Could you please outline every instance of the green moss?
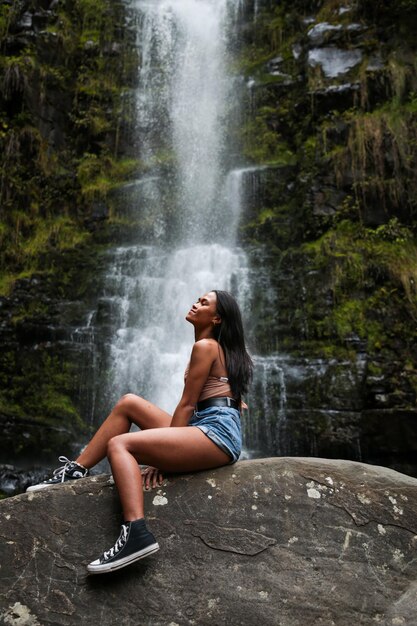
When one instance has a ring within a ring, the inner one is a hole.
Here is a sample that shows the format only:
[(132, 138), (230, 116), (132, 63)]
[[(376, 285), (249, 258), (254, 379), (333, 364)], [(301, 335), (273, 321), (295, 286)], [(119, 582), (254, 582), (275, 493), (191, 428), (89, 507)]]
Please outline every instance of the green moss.
[(83, 196), (88, 199), (103, 198), (107, 196), (112, 189), (116, 188), (122, 183), (138, 174), (141, 170), (141, 165), (138, 159), (115, 159), (109, 155), (104, 155), (100, 158), (95, 154), (86, 153), (79, 162), (77, 170), (77, 178), (79, 182)]
[(417, 269), (417, 245), (409, 228), (400, 224), (397, 218), (393, 218), (388, 223), (374, 229), (364, 227), (347, 220), (340, 222), (335, 229), (330, 230), (318, 240), (302, 245), (305, 251), (313, 254), (314, 261), (319, 265), (332, 259), (336, 261), (335, 267), (339, 267), (338, 261), (343, 262), (343, 271), (335, 274), (335, 286), (351, 279), (359, 285), (366, 277), (366, 270), (377, 266), (380, 270), (385, 271), (402, 282), (401, 275), (406, 273), (412, 280)]
[(4, 268), (0, 275), (0, 295), (8, 295), (16, 282), (22, 279), (29, 278), (35, 274), (45, 273), (43, 266), (45, 256), (52, 252), (62, 252), (66, 250), (80, 247), (90, 240), (91, 234), (76, 220), (67, 216), (51, 217), (46, 219), (21, 212), (14, 215), (15, 227), (13, 232), (10, 227), (3, 228), (0, 241), (7, 241), (7, 257), (13, 260), (13, 264), (21, 267), (20, 271), (11, 271)]
[(9, 295), (18, 277), (14, 274), (2, 273), (4, 274), (0, 274), (0, 297), (7, 296)]
[[(416, 195), (417, 187), (412, 164), (417, 160), (417, 127), (413, 96), (405, 103), (399, 103), (398, 96), (389, 102), (369, 113), (349, 112), (344, 116), (349, 125), (347, 142), (343, 145), (331, 145), (329, 150), (325, 136), (323, 143), (327, 151), (323, 153), (333, 168), (335, 177), (340, 186), (345, 184), (346, 172), (351, 172), (353, 180), (352, 188), (359, 202), (364, 208), (378, 202), (390, 212), (408, 210), (411, 215), (417, 211)], [(332, 130), (331, 126), (323, 130), (324, 136)]]
[(264, 71), (265, 64), (274, 57), (274, 53), (269, 50), (260, 49), (254, 45), (252, 45), (245, 49), (240, 60), (236, 62), (234, 69), (236, 71), (243, 72), (247, 76), (252, 76)]
[(8, 32), (12, 14), (13, 7), (4, 3), (0, 4), (0, 41), (2, 41)]
[(3, 382), (7, 381), (7, 376), (13, 373), (13, 386), (2, 386), (0, 393), (0, 410), (3, 415), (15, 420), (25, 420), (29, 418), (33, 424), (57, 426), (61, 419), (68, 433), (72, 433), (86, 428), (86, 426), (71, 398), (76, 379), (76, 365), (65, 361), (44, 351), (40, 350), (36, 353), (25, 353), (25, 359), (21, 360), (19, 355), (14, 353), (4, 353), (1, 358), (1, 375)]
[[(261, 184), (262, 207), (254, 203), (247, 207), (241, 237), (247, 244), (266, 246), (269, 277), (279, 305), (272, 313), (258, 308), (254, 317), (260, 320), (257, 341), (263, 352), (284, 351), (298, 356), (356, 360), (358, 351), (366, 351), (371, 361), (368, 375), (389, 377), (386, 364), (397, 371), (403, 368), (397, 363), (409, 360), (411, 369), (402, 371), (394, 387), (403, 388), (406, 379), (415, 396), (415, 357), (417, 309), (417, 182), (414, 165), (417, 161), (417, 76), (414, 49), (416, 13), (404, 8), (403, 14), (393, 2), (360, 2), (353, 5), (351, 11), (339, 15), (339, 9), (346, 4), (341, 0), (312, 3), (283, 0), (262, 9), (251, 31), (247, 31), (239, 69), (256, 83), (250, 99), (251, 122), (243, 129), (242, 143), (248, 160), (261, 164), (278, 163), (291, 165), (291, 173), (280, 173), (270, 180), (262, 174)], [(341, 35), (341, 47), (360, 46), (364, 61), (350, 72), (352, 83), (359, 82), (360, 88), (344, 100), (329, 91), (312, 96), (308, 87), (329, 86), (320, 73), (308, 83), (311, 67), (305, 75), (305, 56), (294, 62), (291, 47), (296, 42), (303, 46), (311, 26), (301, 21), (313, 15), (316, 23), (323, 21), (335, 24), (363, 23), (364, 31)], [(295, 79), (286, 89), (267, 84), (281, 77), (268, 76), (267, 63), (276, 56), (281, 56), (280, 69)], [(369, 72), (369, 58), (381, 55), (385, 67)], [(361, 20), (365, 13), (374, 17), (375, 22)], [(280, 187), (283, 176), (288, 184)], [(381, 42), (380, 31), (386, 34)], [(381, 31), (381, 23), (388, 28)]]
[(75, 247), (86, 241), (89, 237), (89, 233), (85, 231), (80, 230), (78, 225), (69, 217), (61, 216), (56, 219), (47, 220), (40, 222), (32, 237), (25, 242), (25, 247), (26, 253), (30, 256), (36, 256), (45, 251), (50, 245), (59, 250)]
[(292, 51), (292, 46), (300, 29), (300, 13), (296, 6), (284, 3), (267, 10), (261, 10), (257, 17), (256, 23), (253, 32), (253, 40), (243, 47), (235, 69), (254, 80), (259, 85), (263, 85), (281, 82), (288, 78), (284, 76), (276, 76), (267, 73), (265, 67), (268, 62), (279, 54), (282, 58), (283, 64), (283, 73), (293, 75), (295, 66)]
[(48, 313), (48, 307), (46, 303), (38, 300), (37, 299), (33, 299), (17, 312), (14, 315), (11, 320), (14, 325), (16, 325), (32, 318), (42, 317)]
[[(49, 15), (44, 38), (34, 36), (20, 55), (7, 53), (7, 41), (3, 41), (5, 53), (0, 57), (0, 68), (3, 73), (3, 95), (6, 106), (0, 116), (0, 175), (2, 183), (0, 189), (0, 293), (9, 293), (15, 280), (41, 270), (46, 254), (81, 246), (89, 239), (88, 220), (97, 199), (104, 200), (111, 189), (137, 172), (137, 163), (118, 156), (120, 126), (128, 123), (130, 113), (124, 97), (137, 71), (137, 61), (135, 47), (130, 45), (128, 31), (124, 30), (125, 6), (121, 3), (108, 0), (75, 0), (67, 3), (60, 3)], [(20, 9), (15, 2), (9, 10), (3, 6), (0, 12), (0, 33), (4, 33), (13, 21), (20, 18)], [(39, 114), (47, 101), (59, 139), (52, 143)], [(117, 55), (108, 54), (108, 46), (115, 43), (119, 46)], [(34, 93), (30, 86), (34, 84), (38, 86)], [(93, 39), (93, 47), (85, 43)], [(59, 91), (59, 105), (55, 100)]]
[(415, 287), (417, 283), (417, 244), (407, 228), (399, 224), (397, 219), (376, 229), (365, 228), (347, 221), (340, 223), (336, 229), (328, 232), (317, 241), (304, 245), (304, 249), (309, 255), (314, 266), (327, 274), (327, 279), (333, 294), (334, 306), (327, 317), (316, 322), (316, 330), (319, 335), (328, 336), (335, 333), (341, 340), (353, 334), (368, 342), (368, 348), (371, 352), (382, 349), (388, 343), (389, 335), (385, 327), (386, 321), (396, 311), (402, 310), (406, 317), (401, 324), (401, 334), (405, 338), (412, 329), (407, 329), (407, 323), (417, 319), (417, 297)]
[(245, 156), (254, 162), (259, 164), (276, 165), (293, 165), (296, 161), (296, 156), (285, 141), (277, 135), (276, 131), (269, 128), (267, 119), (269, 111), (268, 109), (262, 111), (255, 119), (247, 123), (243, 130), (243, 152)]
[(377, 377), (383, 375), (384, 370), (383, 369), (380, 365), (372, 361), (369, 361), (367, 365), (367, 371), (368, 375)]
[(367, 340), (367, 347), (370, 352), (381, 349), (384, 341), (384, 328), (382, 323), (369, 319), (369, 303), (361, 299), (349, 299), (344, 301), (339, 305), (334, 308), (331, 315), (327, 321), (330, 323), (330, 332), (335, 332), (339, 339), (343, 340), (354, 335), (359, 337), (363, 340)]
[(43, 396), (38, 406), (39, 406), (38, 411), (55, 418), (59, 415), (62, 419), (71, 420), (76, 423), (78, 422), (78, 427), (86, 426), (84, 425), (71, 399), (66, 395), (58, 391), (54, 388), (47, 388), (45, 397)]
[[(4, 301), (10, 342), (0, 353), (0, 412), (4, 421), (0, 451), (2, 458), (61, 449), (77, 439), (87, 427), (77, 404), (84, 381), (75, 350), (65, 350), (61, 344), (45, 340), (58, 317), (61, 330), (64, 316), (73, 314), (55, 307), (58, 300), (84, 301), (87, 307), (97, 282), (100, 247), (98, 241), (109, 241), (107, 225), (96, 219), (97, 205), (111, 207), (110, 191), (137, 174), (141, 166), (134, 160), (121, 157), (120, 145), (135, 114), (127, 93), (136, 83), (138, 62), (134, 31), (126, 25), (126, 3), (116, 0), (67, 0), (55, 4), (42, 18), (49, 22), (31, 37), (24, 37), (25, 45), (19, 53), (15, 51), (23, 40), (16, 26), (22, 12), (36, 8), (20, 2), (3, 4), (0, 8), (0, 27), (2, 90), (0, 123), (0, 295), (13, 295)], [(32, 336), (32, 326), (40, 334)]]
[(316, 135), (307, 138), (303, 143), (302, 149), (303, 155), (303, 159), (309, 163), (309, 164), (313, 163), (316, 159), (318, 146), (318, 140)]

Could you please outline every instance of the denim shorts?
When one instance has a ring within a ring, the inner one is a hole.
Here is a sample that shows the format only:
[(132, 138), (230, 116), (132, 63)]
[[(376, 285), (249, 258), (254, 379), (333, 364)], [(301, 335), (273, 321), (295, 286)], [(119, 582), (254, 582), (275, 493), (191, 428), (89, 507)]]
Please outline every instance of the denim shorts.
[(203, 432), (223, 451), (231, 457), (230, 463), (236, 462), (240, 456), (242, 445), (242, 440), (240, 418), (240, 414), (238, 410), (230, 407), (219, 407), (213, 406), (205, 409), (199, 412), (195, 411), (188, 425), (197, 427)]

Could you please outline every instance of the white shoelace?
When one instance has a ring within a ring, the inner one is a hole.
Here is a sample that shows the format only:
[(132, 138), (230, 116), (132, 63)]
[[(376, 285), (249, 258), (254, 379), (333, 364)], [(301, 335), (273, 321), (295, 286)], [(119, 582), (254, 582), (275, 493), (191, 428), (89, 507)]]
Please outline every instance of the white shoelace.
[(113, 547), (103, 553), (103, 560), (107, 560), (113, 557), (122, 549), (126, 542), (127, 538), (127, 534), (128, 526), (123, 524), (121, 528), (121, 532), (119, 537)]
[(59, 477), (61, 478), (61, 482), (64, 482), (65, 477), (65, 473), (66, 471), (73, 462), (68, 459), (68, 458), (64, 456), (61, 456), (57, 459), (62, 463), (64, 463), (64, 465), (54, 470), (53, 473), (54, 478), (58, 478)]

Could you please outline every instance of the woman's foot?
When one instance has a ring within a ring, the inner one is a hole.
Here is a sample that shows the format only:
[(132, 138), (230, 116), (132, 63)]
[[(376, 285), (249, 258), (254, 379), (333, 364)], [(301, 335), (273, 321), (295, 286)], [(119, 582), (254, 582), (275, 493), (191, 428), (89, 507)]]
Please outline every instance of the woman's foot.
[(76, 480), (80, 478), (83, 478), (89, 475), (89, 470), (83, 466), (74, 461), (71, 461), (64, 456), (60, 456), (59, 461), (64, 464), (64, 465), (54, 470), (51, 478), (40, 483), (29, 487), (25, 491), (30, 492), (37, 491), (52, 486), (66, 482)]
[(97, 559), (88, 565), (87, 569), (90, 574), (98, 574), (111, 572), (122, 568), (159, 550), (159, 546), (154, 536), (146, 527), (144, 518), (122, 524), (120, 536), (113, 547), (106, 551)]

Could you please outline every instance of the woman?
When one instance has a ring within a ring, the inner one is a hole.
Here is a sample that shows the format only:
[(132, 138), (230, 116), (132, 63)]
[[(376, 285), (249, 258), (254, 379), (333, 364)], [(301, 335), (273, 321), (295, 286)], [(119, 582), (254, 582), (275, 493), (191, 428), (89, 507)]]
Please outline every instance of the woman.
[[(239, 457), (241, 448), (240, 412), (242, 394), (246, 391), (252, 375), (252, 362), (246, 350), (240, 310), (234, 298), (228, 292), (213, 290), (200, 297), (187, 314), (186, 319), (194, 326), (195, 340), (189, 364), (186, 370), (183, 394), (172, 416), (140, 397), (130, 394), (123, 396), (75, 462), (59, 457), (66, 464), (55, 471), (52, 478), (27, 489), (33, 491), (88, 475), (88, 471), (107, 455), (121, 502), (124, 519), (119, 537), (114, 546), (88, 565), (87, 570), (93, 574), (106, 573), (126, 566), (158, 550), (158, 543), (145, 526), (142, 483), (148, 488), (162, 481), (161, 472), (188, 472), (209, 469), (235, 462)], [(139, 432), (129, 433), (132, 422), (141, 428)], [(144, 471), (138, 463), (150, 466)]]

